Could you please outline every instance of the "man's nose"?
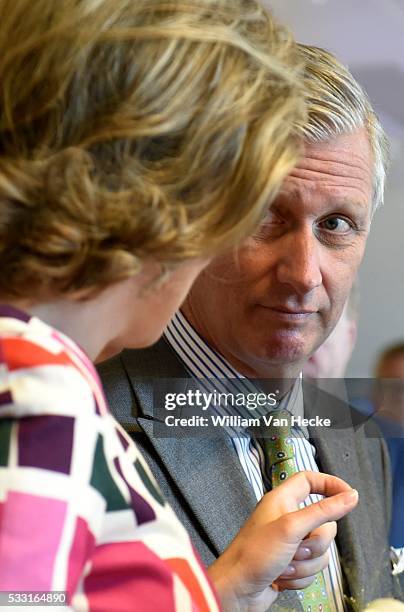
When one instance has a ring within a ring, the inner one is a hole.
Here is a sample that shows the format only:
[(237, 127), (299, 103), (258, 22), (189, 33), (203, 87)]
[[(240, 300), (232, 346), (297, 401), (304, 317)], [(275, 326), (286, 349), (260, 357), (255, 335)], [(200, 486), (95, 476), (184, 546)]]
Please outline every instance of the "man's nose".
[(320, 246), (316, 238), (311, 229), (305, 228), (288, 236), (289, 240), (285, 241), (283, 252), (280, 259), (277, 272), (279, 282), (290, 285), (299, 295), (305, 295), (322, 284), (322, 275), (320, 263)]

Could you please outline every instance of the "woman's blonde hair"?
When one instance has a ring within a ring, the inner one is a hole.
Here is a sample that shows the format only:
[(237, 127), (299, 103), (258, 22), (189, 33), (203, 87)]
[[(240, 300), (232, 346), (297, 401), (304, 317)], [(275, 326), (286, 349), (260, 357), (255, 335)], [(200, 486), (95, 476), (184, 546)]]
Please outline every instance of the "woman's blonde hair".
[(151, 258), (167, 265), (202, 256), (209, 256), (245, 237), (256, 225), (281, 182), (296, 162), (297, 146), (293, 127), (304, 118), (305, 108), (301, 93), (299, 60), (293, 40), (256, 0), (0, 0), (0, 298), (43, 298), (80, 291), (85, 297), (136, 273), (145, 259)]

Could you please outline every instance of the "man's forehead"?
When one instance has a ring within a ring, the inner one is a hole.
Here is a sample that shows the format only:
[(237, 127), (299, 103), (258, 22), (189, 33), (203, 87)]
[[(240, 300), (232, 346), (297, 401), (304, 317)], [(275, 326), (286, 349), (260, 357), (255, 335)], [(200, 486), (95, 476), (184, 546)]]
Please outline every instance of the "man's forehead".
[(279, 207), (288, 207), (289, 204), (297, 201), (304, 202), (309, 199), (315, 201), (321, 198), (321, 201), (326, 201), (329, 206), (336, 208), (346, 206), (358, 207), (365, 210), (370, 209), (371, 205), (373, 190), (372, 185), (368, 180), (357, 177), (349, 177), (339, 178), (332, 176), (329, 179), (321, 177), (319, 180), (318, 176), (313, 174), (312, 176), (290, 175), (284, 182), (278, 196), (275, 201), (270, 207), (274, 210)]
[(340, 135), (328, 141), (316, 143), (306, 143), (303, 151), (303, 155), (295, 167), (286, 178), (282, 186), (281, 194), (297, 195), (302, 189), (315, 192), (320, 191), (326, 192), (329, 197), (336, 201), (341, 200), (342, 204), (347, 197), (351, 202), (357, 199), (359, 203), (370, 204), (373, 194), (373, 165), (371, 147), (365, 130), (361, 129), (351, 134)]

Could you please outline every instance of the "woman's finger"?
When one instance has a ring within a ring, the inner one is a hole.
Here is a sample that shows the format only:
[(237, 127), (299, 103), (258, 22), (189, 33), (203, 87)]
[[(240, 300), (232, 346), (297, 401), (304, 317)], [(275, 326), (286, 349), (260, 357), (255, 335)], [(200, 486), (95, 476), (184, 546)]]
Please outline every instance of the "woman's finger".
[(315, 575), (329, 565), (329, 554), (327, 550), (323, 555), (315, 558), (302, 561), (297, 561), (293, 560), (283, 573), (278, 578), (282, 580), (294, 580), (309, 577)]
[(321, 556), (327, 551), (337, 532), (337, 525), (335, 521), (332, 521), (324, 524), (311, 532), (309, 536), (303, 541), (297, 550), (293, 560), (299, 561), (303, 561), (307, 559), (312, 559)]
[(343, 517), (355, 507), (358, 501), (358, 491), (351, 489), (342, 493), (321, 500), (311, 505), (299, 510), (286, 514), (275, 521), (278, 529), (281, 540), (286, 544), (292, 544), (301, 545), (301, 541), (305, 539), (307, 535), (325, 523), (337, 520)]

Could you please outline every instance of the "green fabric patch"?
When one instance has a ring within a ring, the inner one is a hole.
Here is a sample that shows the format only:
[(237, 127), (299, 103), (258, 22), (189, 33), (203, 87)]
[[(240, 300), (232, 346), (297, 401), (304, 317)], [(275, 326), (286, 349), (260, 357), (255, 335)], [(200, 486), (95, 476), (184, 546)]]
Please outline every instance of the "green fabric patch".
[(4, 467), (8, 466), (11, 437), (13, 423), (13, 419), (9, 418), (1, 418), (0, 421), (0, 466)]
[(114, 480), (112, 476), (106, 460), (103, 448), (103, 441), (101, 436), (98, 436), (94, 460), (93, 470), (90, 483), (105, 499), (107, 503), (106, 511), (115, 511), (131, 509), (131, 504), (126, 501)]
[(134, 465), (136, 470), (144, 485), (148, 491), (152, 496), (160, 505), (164, 507), (165, 503), (165, 499), (164, 499), (163, 495), (155, 483), (151, 480), (140, 461), (137, 459)]

